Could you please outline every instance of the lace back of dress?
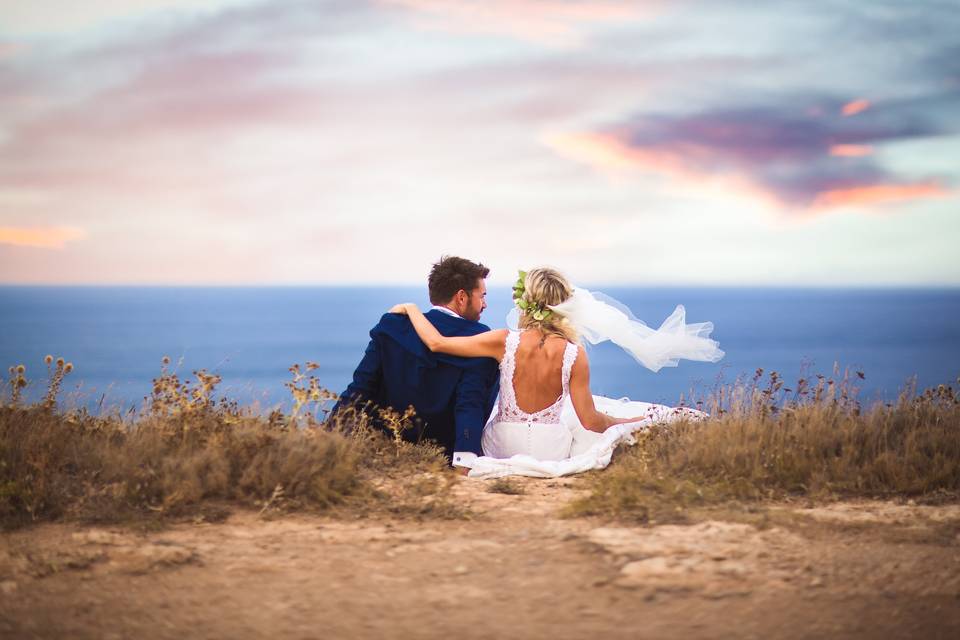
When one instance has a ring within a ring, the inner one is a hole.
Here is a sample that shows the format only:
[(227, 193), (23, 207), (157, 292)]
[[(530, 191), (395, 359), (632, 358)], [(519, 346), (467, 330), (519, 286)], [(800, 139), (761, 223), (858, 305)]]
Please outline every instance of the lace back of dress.
[(559, 423), (564, 401), (569, 394), (569, 385), (572, 367), (578, 353), (577, 345), (567, 342), (563, 356), (562, 371), (562, 393), (560, 398), (553, 404), (542, 410), (532, 413), (527, 413), (518, 407), (513, 382), (516, 365), (516, 354), (519, 346), (520, 332), (510, 331), (506, 339), (504, 356), (500, 368), (500, 397), (496, 421), (511, 422)]
[(520, 333), (516, 331), (509, 331), (506, 339), (504, 357), (500, 365), (500, 380), (499, 413), (512, 412), (516, 405), (516, 400), (512, 382), (516, 364), (516, 354), (519, 344)]
[(579, 348), (576, 344), (568, 342), (566, 345), (563, 357), (562, 372), (562, 379), (563, 397), (569, 396), (569, 386), (571, 375), (573, 365), (578, 355)]

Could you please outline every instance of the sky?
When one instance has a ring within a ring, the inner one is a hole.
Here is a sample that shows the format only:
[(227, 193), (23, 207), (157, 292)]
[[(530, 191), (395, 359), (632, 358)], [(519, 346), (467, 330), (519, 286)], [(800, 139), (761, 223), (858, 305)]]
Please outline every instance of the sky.
[(442, 254), (463, 255), (491, 267), (491, 284), (512, 282), (518, 269), (551, 264), (577, 282), (634, 285), (831, 286), (960, 286), (960, 14), (954, 1), (778, 0), (762, 3), (739, 0), (271, 0), (0, 0), (0, 284), (417, 284)]

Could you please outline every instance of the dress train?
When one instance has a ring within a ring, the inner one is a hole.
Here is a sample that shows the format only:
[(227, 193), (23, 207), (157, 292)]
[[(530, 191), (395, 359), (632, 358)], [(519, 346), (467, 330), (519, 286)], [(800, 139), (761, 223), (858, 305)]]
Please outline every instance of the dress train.
[[(536, 458), (530, 455), (518, 454), (508, 458), (497, 458), (486, 455), (476, 458), (469, 473), (468, 477), (489, 479), (514, 475), (545, 478), (570, 475), (586, 471), (605, 468), (610, 462), (614, 451), (621, 443), (631, 445), (636, 442), (635, 433), (657, 424), (663, 424), (684, 420), (701, 420), (708, 417), (706, 413), (683, 407), (676, 408), (663, 405), (597, 396), (593, 396), (597, 410), (614, 417), (646, 416), (639, 421), (615, 425), (602, 433), (586, 430), (579, 421), (568, 395), (561, 412), (560, 425), (539, 425), (543, 428), (566, 429), (572, 438), (568, 457), (549, 460)], [(492, 415), (486, 429), (491, 428), (494, 424)]]

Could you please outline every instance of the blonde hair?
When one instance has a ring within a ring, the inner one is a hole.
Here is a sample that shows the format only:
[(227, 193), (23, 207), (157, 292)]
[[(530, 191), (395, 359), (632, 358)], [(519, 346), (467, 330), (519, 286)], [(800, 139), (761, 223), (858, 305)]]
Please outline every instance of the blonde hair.
[(549, 316), (539, 321), (531, 314), (534, 307), (549, 310), (548, 307), (563, 302), (571, 297), (573, 288), (569, 281), (557, 270), (550, 268), (538, 268), (527, 272), (524, 282), (524, 291), (521, 298), (528, 304), (528, 312), (521, 309), (518, 323), (519, 329), (536, 328), (546, 335), (549, 334), (558, 335), (575, 344), (580, 344), (579, 334), (567, 318), (555, 311), (550, 310)]

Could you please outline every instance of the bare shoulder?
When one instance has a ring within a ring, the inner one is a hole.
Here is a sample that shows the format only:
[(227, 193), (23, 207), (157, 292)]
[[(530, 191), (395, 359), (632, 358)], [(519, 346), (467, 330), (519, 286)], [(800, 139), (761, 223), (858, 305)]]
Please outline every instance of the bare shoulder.
[(578, 364), (582, 366), (588, 366), (588, 358), (587, 353), (585, 347), (581, 344), (577, 344), (573, 343), (577, 348), (577, 353), (575, 361), (575, 365)]
[(589, 359), (586, 350), (583, 345), (577, 345), (577, 352), (571, 368), (571, 373), (574, 375), (581, 374), (589, 372)]

